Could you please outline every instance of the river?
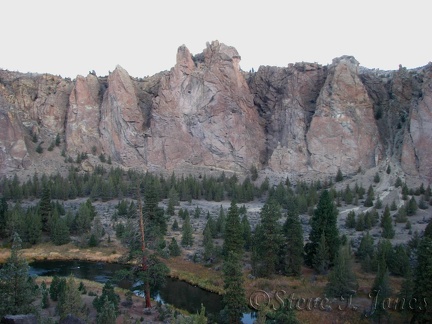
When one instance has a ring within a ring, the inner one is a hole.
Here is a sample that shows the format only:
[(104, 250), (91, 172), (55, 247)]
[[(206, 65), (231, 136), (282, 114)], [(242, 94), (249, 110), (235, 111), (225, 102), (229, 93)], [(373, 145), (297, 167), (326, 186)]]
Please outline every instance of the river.
[[(177, 308), (186, 310), (191, 313), (197, 313), (200, 309), (202, 303), (205, 307), (206, 313), (213, 314), (219, 313), (223, 309), (222, 296), (202, 289), (182, 281), (168, 277), (165, 286), (157, 291), (152, 291), (152, 298), (163, 303), (167, 303)], [(41, 276), (67, 276), (71, 274), (78, 278), (104, 283), (113, 278), (115, 272), (119, 270), (124, 269), (125, 265), (99, 262), (93, 262), (72, 260), (74, 261), (37, 261), (30, 263), (30, 275)], [(254, 313), (245, 313), (241, 321), (246, 324), (252, 324), (254, 320)], [(121, 282), (117, 285), (128, 290), (132, 286), (130, 282)]]

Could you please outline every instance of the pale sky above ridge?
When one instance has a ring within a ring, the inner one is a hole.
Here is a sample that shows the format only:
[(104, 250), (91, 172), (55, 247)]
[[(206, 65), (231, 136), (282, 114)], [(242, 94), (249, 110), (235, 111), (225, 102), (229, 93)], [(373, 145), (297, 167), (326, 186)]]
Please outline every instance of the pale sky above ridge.
[(78, 74), (85, 75), (93, 69), (99, 75), (106, 75), (119, 64), (135, 77), (151, 75), (174, 66), (178, 46), (185, 44), (193, 54), (201, 53), (207, 42), (217, 40), (237, 49), (242, 58), (240, 65), (243, 70), (257, 69), (261, 65), (286, 66), (290, 63), (301, 62), (331, 63), (332, 59), (344, 55), (353, 55), (364, 67), (395, 71), (400, 64), (410, 69), (425, 65), (432, 60), (432, 48), (430, 20), (427, 0), (414, 0), (401, 2), (384, 0), (366, 1), (283, 1), (269, 0), (260, 2), (224, 0), (210, 2), (185, 0), (181, 1), (117, 1), (83, 0), (67, 1), (60, 0), (18, 1), (7, 0), (0, 3), (0, 23), (1, 33), (0, 68), (13, 71), (47, 73), (74, 78)]

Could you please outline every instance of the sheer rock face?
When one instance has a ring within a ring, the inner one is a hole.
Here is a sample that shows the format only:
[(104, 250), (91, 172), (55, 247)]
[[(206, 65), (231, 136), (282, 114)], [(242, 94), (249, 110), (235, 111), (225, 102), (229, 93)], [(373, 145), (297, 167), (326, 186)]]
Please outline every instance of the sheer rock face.
[(26, 144), (25, 144), (23, 127), (19, 117), (12, 111), (5, 111), (0, 108), (0, 175), (8, 172), (12, 170), (20, 169), (26, 167), (31, 163), (29, 158)]
[(147, 138), (149, 165), (161, 167), (165, 169), (186, 168), (197, 166), (209, 169), (223, 169), (242, 172), (253, 164), (261, 165), (264, 149), (264, 133), (260, 118), (253, 104), (253, 97), (239, 67), (240, 57), (235, 49), (216, 42), (207, 45), (203, 53), (193, 58), (187, 48), (183, 46), (178, 49), (177, 64), (166, 77), (161, 80), (161, 87), (154, 104), (150, 129), (151, 136)]
[(344, 174), (354, 173), (360, 166), (365, 169), (375, 166), (382, 157), (381, 148), (377, 126), (374, 118), (373, 103), (358, 75), (358, 62), (352, 57), (345, 56), (334, 60), (330, 67), (327, 78), (318, 98), (316, 110), (306, 137), (310, 154), (310, 162), (313, 170), (326, 174), (335, 174), (339, 167)]
[(95, 147), (97, 153), (101, 153), (99, 128), (100, 114), (100, 109), (101, 101), (99, 95), (101, 88), (98, 78), (94, 75), (90, 74), (86, 77), (80, 76), (76, 77), (75, 85), (70, 95), (69, 102), (69, 107), (67, 116), (66, 133), (67, 148), (70, 153), (87, 152), (89, 153), (95, 150), (92, 148)]
[(406, 173), (432, 181), (432, 64), (413, 70), (383, 71), (360, 68), (354, 58), (347, 56), (336, 59), (328, 67), (310, 63), (290, 64), (287, 68), (262, 67), (255, 73), (244, 73), (239, 69), (240, 57), (236, 49), (214, 41), (203, 52), (193, 56), (185, 46), (178, 48), (176, 65), (170, 70), (142, 79), (131, 78), (125, 70), (118, 66), (108, 77), (78, 76), (75, 81), (45, 74), (25, 74), (0, 70), (0, 174), (26, 167), (36, 159), (43, 160), (46, 154), (33, 154), (36, 145), (30, 142), (31, 133), (38, 134), (38, 142), (44, 142), (45, 149), (59, 133), (66, 144), (67, 154), (73, 156), (78, 153), (104, 154), (125, 167), (154, 171), (173, 170), (183, 172), (204, 172), (212, 170), (246, 171), (252, 165), (269, 168), (280, 173), (298, 175), (335, 175), (339, 167), (344, 174), (354, 173), (359, 167), (366, 169), (374, 166), (385, 158), (399, 162)]
[(423, 82), (421, 92), (421, 99), (412, 101), (411, 111), (409, 121), (409, 131), (405, 132), (402, 153), (401, 164), (405, 172), (411, 175), (419, 175), (431, 184), (432, 180), (432, 97), (432, 64), (430, 63), (424, 70)]
[(255, 103), (260, 113), (266, 121), (266, 134), (268, 167), (277, 172), (291, 172), (306, 173), (309, 167), (308, 144), (306, 140), (306, 134), (310, 125), (311, 119), (315, 111), (317, 98), (325, 80), (327, 69), (317, 64), (299, 63), (285, 68), (261, 66), (251, 81), (251, 88), (255, 95)]
[(108, 77), (108, 88), (104, 94), (101, 109), (101, 117), (99, 126), (103, 150), (116, 161), (128, 167), (137, 167), (143, 164), (144, 160), (144, 126), (145, 122), (144, 117), (140, 109), (134, 84), (128, 73), (118, 65), (112, 74)]

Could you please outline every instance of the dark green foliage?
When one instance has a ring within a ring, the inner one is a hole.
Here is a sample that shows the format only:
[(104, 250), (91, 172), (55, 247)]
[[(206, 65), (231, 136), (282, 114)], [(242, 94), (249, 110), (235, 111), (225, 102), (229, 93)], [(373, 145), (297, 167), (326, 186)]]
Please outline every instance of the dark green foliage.
[(292, 209), (287, 212), (287, 218), (285, 222), (283, 227), (284, 239), (284, 243), (282, 247), (283, 252), (281, 253), (282, 259), (282, 270), (285, 275), (290, 275), (297, 276), (301, 274), (301, 267), (303, 263), (303, 256), (304, 252), (303, 243), (303, 231), (302, 227), (300, 223), (299, 216), (296, 210)]
[(388, 322), (389, 316), (388, 309), (385, 307), (381, 307), (381, 305), (385, 305), (385, 299), (391, 297), (391, 289), (389, 279), (389, 273), (387, 267), (383, 258), (379, 259), (378, 272), (375, 278), (372, 288), (372, 295), (376, 304), (376, 308), (374, 303), (372, 303), (371, 308), (371, 313), (367, 316), (379, 322), (381, 321), (383, 317), (386, 317)]
[(374, 208), (377, 209), (381, 209), (383, 206), (382, 202), (380, 198), (376, 198), (378, 199), (376, 200)]
[(66, 244), (70, 241), (69, 230), (67, 223), (65, 218), (57, 218), (54, 222), (51, 228), (50, 235), (50, 237), (52, 241), (55, 245), (61, 245)]
[(115, 307), (115, 306), (112, 301), (110, 301), (105, 295), (101, 301), (102, 306), (101, 307), (101, 311), (97, 313), (96, 323), (99, 324), (116, 324), (117, 313)]
[(58, 146), (59, 146), (61, 142), (60, 135), (57, 133), (55, 140), (55, 145)]
[(229, 250), (227, 255), (226, 255), (223, 267), (224, 283), (224, 287), (225, 293), (223, 297), (223, 301), (228, 318), (229, 323), (241, 323), (241, 320), (243, 313), (246, 309), (246, 303), (245, 292), (243, 284), (243, 275), (241, 269), (240, 256), (234, 253), (233, 250)]
[[(321, 251), (327, 249), (330, 264), (332, 263), (339, 248), (339, 234), (337, 226), (337, 218), (338, 212), (332, 200), (328, 191), (324, 190), (321, 195), (317, 207), (311, 220), (311, 226), (312, 228), (309, 237), (310, 241), (307, 251), (307, 255), (306, 262), (312, 265), (312, 261), (320, 246)], [(323, 234), (325, 246), (324, 248), (321, 243)]]
[(246, 214), (244, 214), (241, 221), (242, 225), (243, 235), (244, 245), (244, 249), (247, 251), (249, 251), (251, 246), (252, 235), (251, 231), (251, 227)]
[(367, 207), (373, 207), (374, 193), (372, 185), (370, 185), (367, 192), (366, 201), (365, 199), (364, 206)]
[(40, 199), (38, 210), (39, 208), (39, 214), (41, 218), (42, 222), (42, 229), (45, 233), (49, 231), (49, 223), (52, 213), (51, 197), (51, 193), (50, 188), (46, 185), (43, 187), (41, 201)]
[(374, 240), (372, 236), (371, 236), (368, 231), (362, 238), (358, 249), (356, 254), (359, 260), (361, 261), (365, 260), (368, 255), (371, 260), (373, 258), (374, 254)]
[(66, 284), (66, 279), (64, 278), (59, 278), (58, 276), (54, 276), (50, 286), (49, 293), (50, 291), (50, 296), (53, 301), (57, 301), (59, 297), (59, 296), (65, 288)]
[(200, 210), (199, 206), (196, 206), (195, 210), (194, 211), (194, 218), (197, 219), (200, 217), (201, 213), (201, 208)]
[(93, 305), (98, 313), (102, 313), (105, 302), (106, 303), (105, 299), (107, 299), (113, 306), (116, 314), (118, 314), (119, 310), (119, 308), (120, 296), (114, 291), (114, 287), (110, 281), (108, 281), (104, 284), (101, 296), (96, 297), (93, 301)]
[(40, 154), (44, 153), (43, 152), (42, 142), (41, 144), (40, 142), (36, 148), (36, 152)]
[(402, 181), (400, 177), (397, 177), (396, 181), (395, 182), (395, 187), (397, 187), (397, 188), (402, 186)]
[(90, 237), (88, 243), (89, 247), (95, 247), (99, 245), (98, 239), (97, 239), (95, 234), (93, 232)]
[[(49, 307), (50, 305), (49, 296), (49, 292), (45, 284), (45, 287), (41, 287), (41, 293), (42, 297), (41, 304), (42, 309), (45, 309)], [(43, 283), (45, 283), (44, 281)]]
[(211, 223), (210, 225), (208, 221), (204, 229), (203, 236), (204, 258), (207, 260), (213, 256), (214, 250), (213, 238), (212, 234)]
[(194, 240), (193, 237), (193, 229), (190, 223), (190, 219), (189, 215), (187, 215), (183, 223), (182, 228), (182, 234), (181, 245), (184, 246), (192, 246)]
[(379, 183), (380, 181), (380, 177), (378, 173), (379, 172), (377, 172), (374, 177), (374, 179), (373, 179), (375, 183)]
[(179, 256), (181, 255), (181, 251), (176, 239), (173, 237), (169, 245), (170, 256), (176, 257), (174, 256)]
[(351, 255), (349, 246), (342, 246), (335, 260), (334, 267), (329, 275), (329, 280), (325, 288), (326, 295), (332, 297), (340, 298), (341, 297), (347, 298), (355, 294), (358, 288), (358, 284), (354, 273), (352, 269), (353, 264), (352, 263)]
[(259, 276), (266, 277), (270, 277), (276, 273), (277, 266), (279, 262), (279, 251), (283, 240), (281, 228), (277, 221), (280, 217), (280, 206), (274, 201), (267, 202), (262, 208), (260, 215), (261, 219), (259, 224), (255, 230), (253, 253), (254, 262), (253, 263), (254, 273)]
[(106, 159), (105, 154), (101, 153), (99, 156), (100, 161), (103, 163), (107, 162), (106, 161)]
[(352, 204), (353, 200), (353, 194), (349, 185), (347, 184), (344, 194), (344, 200), (347, 205)]
[(405, 223), (407, 220), (407, 215), (406, 208), (405, 206), (401, 206), (398, 211), (396, 217), (395, 221), (398, 223)]
[(337, 182), (339, 182), (343, 180), (343, 175), (339, 167), (335, 178), (336, 183)]
[(346, 220), (345, 225), (347, 228), (355, 228), (356, 226), (355, 213), (354, 211), (350, 211), (347, 216)]
[(387, 264), (390, 272), (394, 275), (403, 276), (407, 275), (410, 270), (410, 259), (409, 254), (407, 250), (404, 246), (399, 244), (394, 247), (389, 254), (387, 260)]
[(330, 264), (330, 260), (329, 251), (326, 241), (324, 232), (323, 234), (322, 232), (320, 241), (318, 243), (315, 253), (312, 258), (312, 265), (315, 270), (320, 274), (326, 274), (328, 269), (329, 269)]
[[(415, 270), (414, 287), (414, 292), (413, 294), (420, 302), (415, 305), (413, 319), (413, 323), (432, 323), (432, 310), (430, 306), (430, 302), (432, 298), (432, 240), (429, 236), (425, 236), (420, 242), (417, 254), (417, 266)], [(425, 299), (427, 302), (427, 308), (424, 302)]]
[(391, 168), (389, 164), (386, 170), (386, 173), (389, 174), (391, 173)]
[(418, 208), (424, 210), (428, 209), (428, 205), (424, 198), (424, 196), (421, 196), (418, 204)]
[(243, 251), (244, 244), (243, 233), (243, 229), (241, 224), (237, 205), (233, 200), (228, 210), (228, 214), (226, 218), (226, 223), (224, 235), (223, 254), (227, 257), (229, 251), (231, 251), (237, 255), (242, 255)]
[(36, 297), (35, 284), (29, 275), (29, 266), (25, 259), (21, 257), (20, 252), (22, 241), (16, 232), (13, 236), (13, 240), (11, 254), (4, 265), (0, 270), (0, 318), (8, 314), (14, 315), (19, 314), (26, 314), (34, 311), (32, 304)]
[(178, 231), (180, 229), (179, 227), (179, 223), (178, 225), (177, 219), (175, 219), (172, 226), (172, 230), (174, 231)]
[[(296, 317), (296, 312), (294, 308), (290, 306), (290, 301), (292, 304), (292, 302), (288, 298), (282, 302), (284, 306), (279, 307), (275, 310), (270, 310), (265, 314), (266, 318), (265, 323), (268, 324), (300, 324), (300, 322)], [(256, 321), (259, 323), (262, 323), (258, 321), (260, 320)], [(259, 319), (259, 315), (258, 314), (258, 319)]]
[(82, 312), (82, 308), (83, 304), (81, 294), (73, 276), (69, 276), (65, 281), (65, 285), (63, 290), (61, 290), (58, 297), (57, 310), (60, 316), (60, 319), (64, 319), (69, 314), (73, 315), (79, 318), (83, 316)]
[(391, 239), (394, 237), (395, 233), (395, 231), (393, 227), (392, 220), (390, 214), (390, 210), (388, 206), (386, 206), (381, 221), (382, 233), (382, 237), (387, 239)]
[(250, 168), (251, 180), (254, 181), (258, 178), (258, 171), (255, 165), (252, 165)]
[(418, 208), (417, 203), (414, 197), (411, 197), (411, 198), (406, 205), (406, 211), (408, 216), (412, 216), (416, 214)]
[(428, 238), (432, 239), (432, 220), (431, 220), (426, 227), (424, 233), (424, 237), (428, 237)]
[(395, 200), (393, 200), (390, 206), (390, 210), (392, 211), (396, 211), (397, 210), (397, 206)]

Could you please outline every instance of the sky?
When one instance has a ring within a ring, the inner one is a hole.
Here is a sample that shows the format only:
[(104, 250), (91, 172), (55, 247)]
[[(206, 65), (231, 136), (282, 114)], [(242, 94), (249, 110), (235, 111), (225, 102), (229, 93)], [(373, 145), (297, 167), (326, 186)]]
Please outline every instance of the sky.
[(296, 62), (316, 62), (324, 65), (331, 63), (332, 59), (344, 55), (353, 55), (364, 67), (395, 71), (400, 65), (410, 68), (426, 65), (432, 58), (432, 39), (428, 0), (392, 1), (384, 0), (342, 1), (336, 0), (266, 1), (220, 0), (216, 1), (172, 0), (123, 0), (119, 1), (81, 0), (68, 1), (60, 0), (5, 0), (0, 3), (0, 68), (13, 71), (47, 73), (73, 78), (93, 70), (99, 75), (106, 75), (119, 64), (134, 77), (144, 77), (174, 67), (178, 47), (184, 43), (193, 54), (201, 53), (208, 42), (215, 40), (236, 48), (242, 58), (240, 65), (243, 70), (257, 69), (261, 65), (271, 65), (283, 67)]

